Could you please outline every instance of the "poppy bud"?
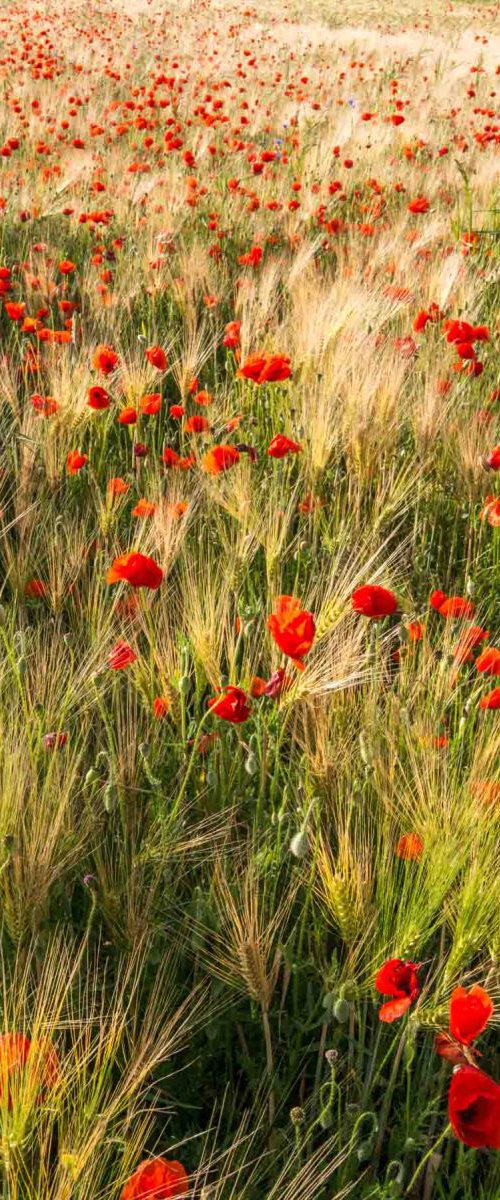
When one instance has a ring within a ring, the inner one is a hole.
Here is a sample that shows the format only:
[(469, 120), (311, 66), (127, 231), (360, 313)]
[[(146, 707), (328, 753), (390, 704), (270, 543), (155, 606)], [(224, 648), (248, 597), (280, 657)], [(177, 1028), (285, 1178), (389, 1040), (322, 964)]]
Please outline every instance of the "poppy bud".
[(251, 776), (255, 775), (258, 769), (258, 763), (256, 758), (253, 753), (249, 753), (246, 759), (244, 764), (244, 768), (247, 774)]
[(350, 1012), (350, 1007), (347, 1001), (344, 997), (340, 997), (336, 1002), (333, 1008), (333, 1014), (336, 1020), (340, 1023), (345, 1023), (348, 1019)]
[(190, 680), (188, 675), (182, 675), (179, 681), (179, 691), (182, 695), (186, 695), (188, 693), (190, 686)]
[(302, 830), (292, 837), (289, 848), (292, 855), (299, 860), (305, 858), (309, 850), (309, 839), (306, 831)]

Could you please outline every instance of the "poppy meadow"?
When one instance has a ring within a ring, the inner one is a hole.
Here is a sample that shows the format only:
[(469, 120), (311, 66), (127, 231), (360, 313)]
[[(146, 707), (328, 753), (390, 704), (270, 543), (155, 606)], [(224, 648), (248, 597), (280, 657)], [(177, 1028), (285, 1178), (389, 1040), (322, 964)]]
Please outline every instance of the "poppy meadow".
[(0, 1195), (9, 1200), (496, 1200), (500, 1193), (500, 298), (500, 13), (491, 3), (313, 0), (307, 11), (293, 0), (198, 0), (3, 0), (0, 11)]

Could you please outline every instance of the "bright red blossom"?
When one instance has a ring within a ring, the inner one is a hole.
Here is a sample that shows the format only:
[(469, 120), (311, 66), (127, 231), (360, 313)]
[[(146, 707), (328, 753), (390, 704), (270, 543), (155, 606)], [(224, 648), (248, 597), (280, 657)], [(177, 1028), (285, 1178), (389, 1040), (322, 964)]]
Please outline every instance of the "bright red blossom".
[(312, 613), (302, 609), (300, 599), (291, 596), (285, 595), (276, 598), (274, 604), (274, 612), (268, 617), (267, 627), (273, 639), (284, 654), (291, 658), (295, 665), (300, 670), (304, 669), (303, 659), (313, 645), (315, 634), (315, 623)]
[(420, 988), (418, 977), (418, 965), (412, 962), (402, 960), (396, 959), (387, 960), (379, 970), (375, 979), (375, 989), (385, 995), (389, 995), (393, 999), (383, 1004), (379, 1012), (379, 1019), (386, 1023), (390, 1023), (404, 1014), (419, 994)]
[(451, 995), (449, 1025), (451, 1036), (464, 1045), (469, 1045), (484, 1031), (494, 1010), (494, 1005), (487, 991), (477, 984), (468, 990), (463, 987), (456, 987)]
[(398, 602), (396, 597), (390, 590), (378, 585), (367, 584), (360, 587), (353, 592), (351, 600), (353, 610), (371, 619), (380, 619), (393, 614), (398, 609)]
[(208, 706), (213, 713), (220, 718), (234, 724), (241, 724), (248, 718), (251, 712), (251, 707), (245, 693), (241, 688), (231, 685), (227, 685), (219, 696), (208, 700)]
[(107, 573), (106, 580), (108, 584), (124, 581), (137, 588), (144, 587), (155, 591), (160, 585), (163, 579), (163, 572), (153, 559), (138, 552), (129, 552), (116, 558)]
[(187, 1194), (188, 1188), (188, 1175), (182, 1164), (175, 1160), (167, 1160), (162, 1157), (145, 1161), (138, 1166), (123, 1188), (121, 1195), (121, 1200), (179, 1200)]
[(448, 1100), (448, 1115), (455, 1135), (466, 1145), (473, 1148), (486, 1147), (500, 1149), (500, 1086), (487, 1075), (474, 1066), (467, 1065), (459, 1067), (454, 1074), (451, 1081)]

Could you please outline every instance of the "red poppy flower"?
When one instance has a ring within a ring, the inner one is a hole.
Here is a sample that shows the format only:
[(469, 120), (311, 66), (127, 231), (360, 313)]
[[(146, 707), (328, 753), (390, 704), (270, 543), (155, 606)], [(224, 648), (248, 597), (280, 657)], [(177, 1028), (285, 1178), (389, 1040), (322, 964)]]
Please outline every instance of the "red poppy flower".
[(494, 1005), (487, 991), (477, 984), (468, 990), (463, 987), (458, 987), (453, 990), (450, 1000), (450, 1008), (449, 1025), (451, 1036), (464, 1045), (470, 1045), (484, 1030), (494, 1010)]
[(102, 411), (108, 409), (110, 402), (110, 397), (106, 389), (98, 385), (89, 387), (87, 405), (97, 411)]
[(429, 599), (429, 604), (435, 611), (439, 612), (441, 607), (447, 598), (446, 593), (440, 590), (435, 590), (431, 595)]
[(398, 609), (398, 602), (396, 597), (390, 590), (378, 585), (363, 585), (353, 592), (351, 600), (353, 610), (372, 619), (379, 619), (393, 614)]
[(68, 475), (75, 475), (84, 467), (88, 460), (88, 456), (75, 450), (73, 450), (68, 453), (66, 461), (66, 467)]
[(26, 304), (18, 302), (8, 301), (4, 303), (4, 308), (7, 315), (10, 319), (17, 322), (21, 320), (24, 316)]
[(152, 516), (156, 510), (157, 506), (153, 503), (148, 501), (147, 499), (141, 498), (132, 510), (132, 515), (141, 518), (147, 518)]
[(488, 709), (495, 710), (500, 708), (500, 687), (497, 687), (490, 692), (484, 697), (480, 701), (479, 707), (484, 710)]
[(121, 1200), (179, 1200), (187, 1194), (188, 1188), (188, 1175), (181, 1163), (175, 1160), (166, 1160), (162, 1158), (158, 1158), (150, 1160), (146, 1160), (138, 1166), (125, 1185), (121, 1194)]
[(293, 453), (300, 453), (303, 447), (298, 443), (287, 437), (282, 434), (278, 434), (273, 437), (267, 451), (268, 456), (279, 459)]
[(487, 631), (478, 626), (471, 626), (464, 629), (458, 640), (453, 653), (455, 663), (459, 664), (473, 660), (473, 656), (472, 652), (483, 640), (489, 636)]
[(210, 449), (204, 456), (201, 464), (202, 470), (206, 473), (214, 476), (226, 471), (239, 462), (240, 456), (239, 452), (234, 446), (219, 444)]
[(467, 1065), (459, 1068), (453, 1075), (449, 1089), (448, 1106), (449, 1119), (455, 1135), (466, 1145), (473, 1148), (486, 1147), (500, 1149), (500, 1086), (484, 1073), (474, 1066)]
[(374, 984), (375, 988), (383, 994), (394, 998), (383, 1004), (379, 1012), (379, 1019), (386, 1023), (390, 1023), (404, 1014), (419, 994), (420, 988), (418, 977), (418, 965), (412, 962), (396, 959), (386, 961), (377, 973)]
[(500, 498), (496, 498), (492, 496), (487, 496), (484, 506), (479, 515), (481, 520), (486, 519), (492, 527), (496, 527), (500, 526)]
[(402, 835), (396, 846), (396, 855), (403, 860), (408, 860), (419, 861), (423, 852), (423, 842), (417, 834), (413, 833)]
[(135, 653), (127, 642), (123, 640), (119, 640), (112, 649), (108, 657), (108, 664), (112, 670), (121, 670), (132, 664), (136, 659)]
[(236, 348), (239, 344), (239, 338), (241, 326), (241, 322), (237, 321), (232, 321), (227, 324), (225, 328), (225, 335), (223, 339), (223, 345), (228, 348)]
[(441, 616), (447, 619), (452, 619), (473, 618), (475, 607), (473, 603), (460, 596), (452, 596), (446, 598), (438, 610)]
[(194, 395), (193, 399), (195, 403), (201, 406), (208, 406), (213, 403), (213, 395), (207, 391), (202, 389)]
[(125, 482), (121, 477), (114, 477), (109, 480), (107, 486), (108, 494), (113, 497), (123, 495), (128, 492), (130, 485)]
[(139, 408), (141, 413), (148, 415), (155, 415), (160, 411), (162, 398), (160, 393), (153, 393), (142, 397), (139, 402)]
[(304, 670), (303, 659), (313, 645), (315, 634), (315, 623), (312, 613), (301, 609), (300, 599), (285, 595), (276, 598), (274, 602), (274, 613), (268, 617), (267, 627), (273, 639), (284, 654), (290, 657), (299, 670)]
[(209, 431), (210, 425), (207, 419), (201, 415), (197, 414), (188, 418), (184, 425), (184, 430), (186, 433), (197, 434)]
[(490, 647), (483, 651), (476, 660), (475, 666), (479, 672), (489, 676), (496, 676), (500, 675), (500, 650)]
[(92, 361), (94, 368), (98, 370), (105, 375), (110, 375), (114, 370), (118, 362), (118, 356), (111, 346), (103, 344), (99, 344), (95, 350)]
[(132, 551), (116, 558), (107, 573), (106, 580), (108, 584), (124, 581), (137, 588), (144, 587), (155, 591), (163, 581), (163, 572), (153, 559), (138, 552)]
[(407, 207), (409, 212), (413, 214), (424, 214), (428, 212), (430, 207), (429, 201), (424, 197), (418, 197), (409, 203)]
[(55, 414), (58, 407), (57, 402), (51, 396), (43, 396), (39, 394), (34, 394), (30, 397), (34, 410), (47, 418)]
[(167, 358), (162, 347), (155, 345), (145, 350), (145, 356), (149, 363), (160, 371), (165, 371), (167, 367)]
[(185, 411), (183, 405), (171, 405), (169, 411), (171, 417), (176, 420), (180, 420), (184, 415)]
[(491, 470), (496, 470), (500, 469), (500, 444), (492, 450), (489, 455), (485, 457), (483, 461), (485, 466)]
[(208, 700), (208, 706), (213, 713), (222, 719), (234, 724), (241, 724), (248, 718), (251, 712), (251, 707), (245, 692), (241, 689), (232, 685), (227, 685), (224, 689), (220, 696)]
[(134, 425), (137, 421), (137, 410), (132, 406), (127, 406), (119, 412), (118, 421), (121, 425)]
[(154, 699), (153, 706), (153, 711), (155, 718), (160, 719), (167, 715), (170, 709), (170, 702), (167, 697), (159, 696)]
[(258, 384), (285, 380), (291, 376), (290, 357), (283, 355), (273, 355), (265, 354), (255, 354), (248, 358), (237, 373), (238, 377), (249, 379)]
[(60, 273), (64, 275), (68, 275), (72, 273), (75, 269), (75, 265), (70, 259), (64, 259), (59, 262), (58, 268)]
[(24, 588), (24, 594), (27, 598), (40, 599), (44, 598), (47, 593), (47, 586), (41, 579), (31, 578), (26, 584)]
[(8, 1033), (0, 1034), (0, 1100), (4, 1097), (6, 1088), (8, 1108), (12, 1108), (12, 1099), (11, 1086), (16, 1078), (19, 1079), (21, 1071), (30, 1070), (30, 1087), (35, 1081), (41, 1091), (55, 1085), (59, 1076), (59, 1060), (55, 1049), (49, 1041), (43, 1040), (32, 1042), (23, 1033)]
[(405, 627), (410, 641), (421, 641), (424, 635), (425, 628), (420, 621), (412, 621)]

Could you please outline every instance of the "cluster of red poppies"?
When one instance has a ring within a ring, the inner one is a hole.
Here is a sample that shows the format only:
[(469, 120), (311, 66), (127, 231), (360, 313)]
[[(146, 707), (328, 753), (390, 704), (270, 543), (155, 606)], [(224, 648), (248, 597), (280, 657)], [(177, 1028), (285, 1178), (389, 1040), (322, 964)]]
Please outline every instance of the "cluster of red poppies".
[[(449, 1089), (448, 1104), (449, 1121), (456, 1136), (469, 1147), (488, 1147), (500, 1149), (500, 1086), (475, 1065), (473, 1043), (486, 1027), (494, 1011), (493, 1003), (487, 991), (479, 985), (474, 985), (468, 990), (463, 987), (455, 988), (450, 998), (449, 1013), (449, 1031), (438, 1034), (434, 1042), (437, 1053), (455, 1066)], [(421, 991), (419, 976), (420, 964), (392, 958), (384, 963), (375, 977), (375, 987), (380, 993), (392, 997), (379, 1009), (379, 1019), (384, 1022), (391, 1022), (403, 1015), (417, 999)]]

